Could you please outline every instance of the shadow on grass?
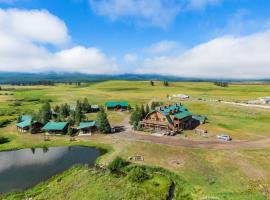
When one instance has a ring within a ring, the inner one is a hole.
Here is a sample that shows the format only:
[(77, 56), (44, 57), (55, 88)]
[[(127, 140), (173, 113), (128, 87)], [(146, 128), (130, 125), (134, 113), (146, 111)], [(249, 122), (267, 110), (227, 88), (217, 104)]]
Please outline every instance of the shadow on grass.
[(2, 144), (10, 142), (9, 138), (4, 137), (0, 137), (0, 144)]

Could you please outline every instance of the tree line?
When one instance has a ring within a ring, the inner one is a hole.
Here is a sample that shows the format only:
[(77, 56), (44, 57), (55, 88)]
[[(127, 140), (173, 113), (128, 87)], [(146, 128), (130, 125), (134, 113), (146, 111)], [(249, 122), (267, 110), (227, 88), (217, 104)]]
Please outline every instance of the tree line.
[(228, 82), (223, 82), (218, 81), (214, 82), (214, 85), (222, 87), (228, 87), (229, 86)]
[[(163, 81), (163, 85), (164, 87), (168, 87), (169, 86), (169, 82), (167, 81)], [(151, 86), (155, 86), (155, 82), (152, 80), (151, 79), (150, 84)]]

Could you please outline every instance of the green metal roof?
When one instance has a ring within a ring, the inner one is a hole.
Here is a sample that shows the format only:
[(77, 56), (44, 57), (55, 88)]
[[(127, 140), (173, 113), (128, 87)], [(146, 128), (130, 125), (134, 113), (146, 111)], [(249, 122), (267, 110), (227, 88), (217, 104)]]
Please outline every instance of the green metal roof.
[(68, 122), (49, 122), (41, 129), (48, 131), (62, 131), (68, 124)]
[(170, 114), (171, 110), (173, 112), (177, 111), (175, 112), (183, 112), (188, 111), (187, 108), (181, 105), (171, 105), (173, 106), (162, 107), (161, 106), (160, 111), (163, 115), (167, 115)]
[[(178, 119), (182, 119), (192, 115), (192, 113), (188, 111), (188, 109), (182, 105), (171, 105), (173, 106), (162, 107), (161, 106), (160, 111), (163, 115), (167, 116), (171, 114), (172, 115), (176, 118)], [(168, 118), (166, 119), (170, 122), (168, 119)]]
[(96, 122), (94, 121), (90, 121), (92, 122), (81, 122), (79, 126), (79, 129), (84, 129), (85, 128), (92, 127), (96, 126)]
[(129, 105), (128, 102), (123, 101), (121, 102), (106, 102), (105, 106), (106, 104), (106, 107), (118, 107), (116, 106), (127, 107)]
[(16, 126), (21, 127), (19, 128), (24, 128), (30, 126), (31, 124), (31, 119), (27, 120), (25, 120), (21, 122), (16, 124)]
[(192, 115), (192, 113), (188, 111), (183, 111), (185, 112), (180, 112), (173, 115), (174, 117), (178, 119), (182, 119)]
[(207, 120), (207, 117), (199, 115), (193, 115), (192, 118), (201, 122), (205, 122), (203, 121)]
[(32, 116), (30, 115), (23, 115), (22, 114), (21, 119), (22, 122), (27, 120), (31, 120), (32, 118)]

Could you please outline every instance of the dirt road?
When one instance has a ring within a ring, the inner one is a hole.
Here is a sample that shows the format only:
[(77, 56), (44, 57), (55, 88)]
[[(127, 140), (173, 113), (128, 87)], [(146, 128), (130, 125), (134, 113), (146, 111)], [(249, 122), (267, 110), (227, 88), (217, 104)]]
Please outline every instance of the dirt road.
[(270, 147), (270, 137), (266, 139), (263, 139), (255, 141), (234, 141), (226, 142), (216, 140), (202, 141), (187, 139), (178, 138), (170, 136), (164, 136), (160, 137), (146, 134), (141, 132), (133, 131), (131, 126), (130, 126), (128, 122), (129, 118), (127, 118), (118, 126), (120, 126), (124, 127), (124, 131), (114, 134), (112, 137), (130, 140), (148, 142), (177, 146), (196, 148), (209, 149), (218, 149), (229, 150), (246, 149), (265, 148)]

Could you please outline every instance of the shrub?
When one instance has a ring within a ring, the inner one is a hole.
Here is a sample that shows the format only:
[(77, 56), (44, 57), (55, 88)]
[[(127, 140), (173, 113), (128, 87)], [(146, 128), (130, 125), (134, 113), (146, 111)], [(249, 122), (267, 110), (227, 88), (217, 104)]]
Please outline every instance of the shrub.
[(109, 163), (108, 168), (109, 169), (111, 173), (118, 172), (124, 167), (128, 165), (129, 163), (125, 160), (120, 157), (116, 157), (113, 161)]
[(0, 144), (3, 144), (9, 142), (9, 139), (4, 137), (0, 137)]
[(135, 167), (129, 172), (128, 177), (132, 182), (136, 182), (139, 183), (143, 182), (151, 177), (149, 175), (146, 171), (146, 170), (140, 167)]

